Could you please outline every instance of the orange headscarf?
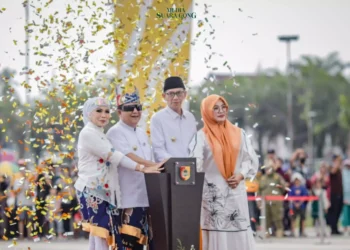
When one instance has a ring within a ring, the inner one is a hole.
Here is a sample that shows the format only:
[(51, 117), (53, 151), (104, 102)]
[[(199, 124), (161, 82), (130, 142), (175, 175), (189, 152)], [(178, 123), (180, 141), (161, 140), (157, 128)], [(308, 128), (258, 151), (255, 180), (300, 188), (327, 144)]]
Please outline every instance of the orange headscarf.
[(201, 104), (201, 114), (203, 119), (204, 125), (203, 130), (205, 134), (213, 154), (215, 162), (219, 170), (224, 178), (227, 179), (231, 177), (234, 173), (237, 160), (240, 151), (241, 141), (241, 129), (234, 125), (227, 119), (224, 123), (220, 124), (214, 119), (214, 113), (213, 109), (216, 103), (220, 100), (228, 107), (227, 101), (222, 97), (218, 95), (210, 95), (204, 99)]

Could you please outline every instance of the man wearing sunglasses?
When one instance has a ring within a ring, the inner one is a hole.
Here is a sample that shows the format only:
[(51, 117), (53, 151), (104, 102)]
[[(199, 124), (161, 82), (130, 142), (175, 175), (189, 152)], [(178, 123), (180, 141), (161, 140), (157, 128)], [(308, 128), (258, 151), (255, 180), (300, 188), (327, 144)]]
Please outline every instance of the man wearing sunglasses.
[(180, 77), (172, 76), (165, 80), (163, 88), (163, 97), (167, 103), (167, 107), (157, 112), (151, 119), (151, 139), (156, 163), (174, 157), (188, 157), (189, 153), (188, 148), (190, 142), (192, 138), (197, 131), (196, 125), (196, 121), (193, 114), (190, 112), (182, 109), (182, 105), (185, 99), (187, 94), (184, 83)]
[[(121, 208), (119, 211), (120, 218), (122, 225), (120, 232), (122, 236), (124, 247), (133, 250), (142, 250), (144, 245), (151, 245), (150, 236), (148, 224), (148, 218), (147, 209), (149, 206), (145, 181), (143, 173), (129, 170), (125, 168), (118, 168), (121, 197)], [(118, 114), (120, 118), (119, 122), (107, 131), (107, 137), (111, 142), (115, 149), (121, 152), (137, 163), (146, 166), (151, 166), (154, 164), (152, 151), (146, 133), (137, 126), (141, 118), (142, 112), (142, 107), (137, 89), (135, 87), (134, 92), (123, 94), (120, 88), (117, 91), (117, 96)]]

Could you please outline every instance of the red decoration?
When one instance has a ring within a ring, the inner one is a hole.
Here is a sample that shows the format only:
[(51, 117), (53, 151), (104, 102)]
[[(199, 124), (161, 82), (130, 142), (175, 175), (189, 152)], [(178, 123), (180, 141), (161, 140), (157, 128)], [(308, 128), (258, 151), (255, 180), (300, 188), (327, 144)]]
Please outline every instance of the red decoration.
[(99, 164), (100, 162), (102, 164), (104, 161), (101, 157), (99, 160)]
[(109, 185), (107, 183), (104, 185), (106, 189), (107, 187), (108, 189)]

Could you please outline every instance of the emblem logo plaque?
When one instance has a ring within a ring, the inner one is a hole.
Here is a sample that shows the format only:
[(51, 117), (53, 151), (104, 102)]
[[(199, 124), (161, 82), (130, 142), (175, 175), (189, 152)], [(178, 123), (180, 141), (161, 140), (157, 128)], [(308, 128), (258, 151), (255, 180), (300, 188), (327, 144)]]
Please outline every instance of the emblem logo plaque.
[(196, 166), (194, 162), (176, 162), (175, 165), (175, 170), (176, 174), (175, 183), (177, 185), (195, 185), (195, 176)]

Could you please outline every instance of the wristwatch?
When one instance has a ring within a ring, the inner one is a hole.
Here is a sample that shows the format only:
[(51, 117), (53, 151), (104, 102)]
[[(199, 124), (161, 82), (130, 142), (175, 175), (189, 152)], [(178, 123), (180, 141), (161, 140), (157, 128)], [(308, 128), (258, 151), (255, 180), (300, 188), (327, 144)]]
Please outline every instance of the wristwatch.
[(140, 167), (140, 172), (144, 172), (143, 171), (145, 167), (145, 166), (141, 164), (139, 165)]

